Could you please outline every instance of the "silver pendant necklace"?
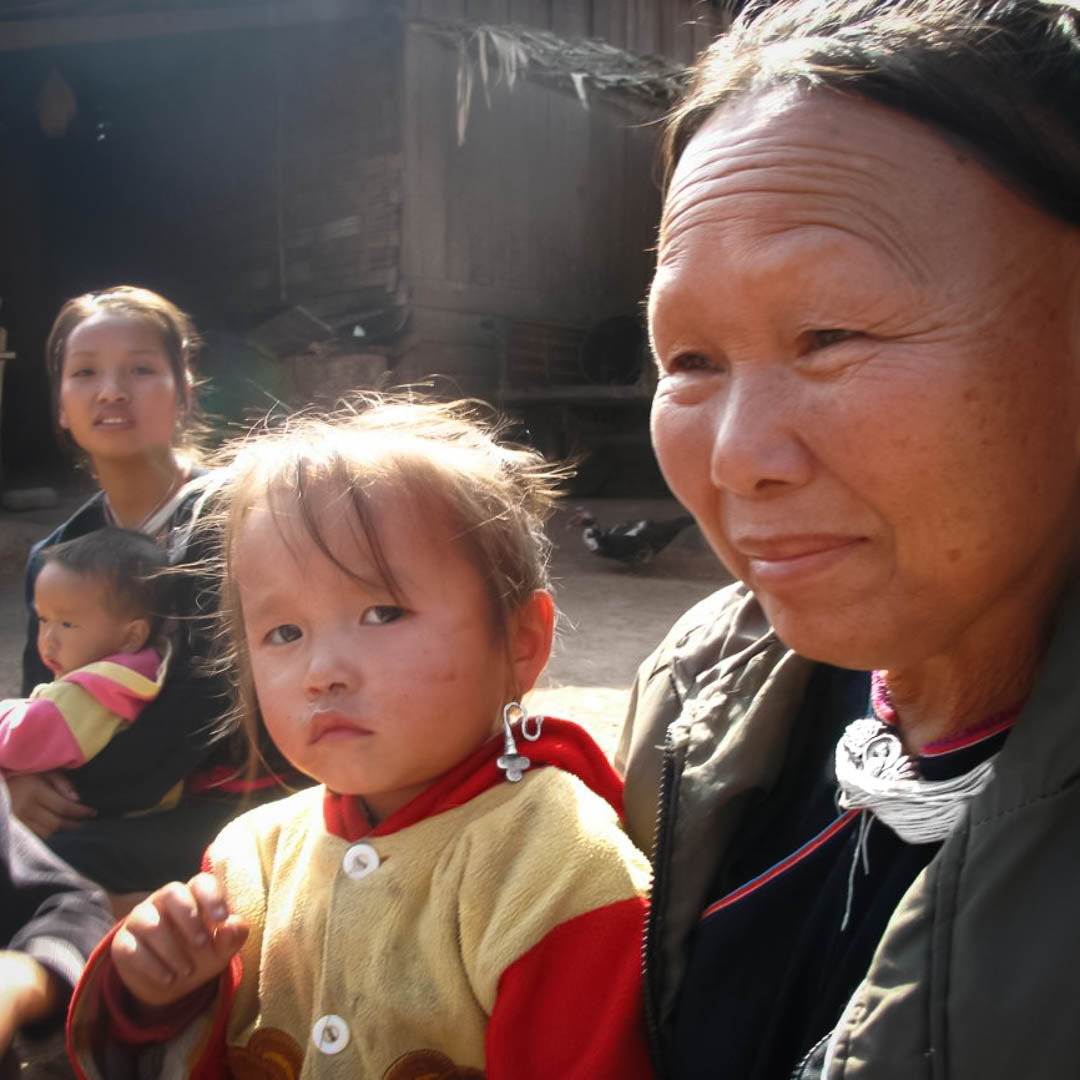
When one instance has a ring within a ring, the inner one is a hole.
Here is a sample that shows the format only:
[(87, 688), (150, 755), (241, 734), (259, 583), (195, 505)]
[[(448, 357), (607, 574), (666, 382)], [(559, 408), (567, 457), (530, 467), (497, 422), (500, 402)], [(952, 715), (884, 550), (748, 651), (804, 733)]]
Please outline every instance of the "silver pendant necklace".
[(837, 746), (835, 758), (836, 777), (839, 790), (838, 805), (843, 809), (868, 810), (907, 843), (920, 844), (943, 840), (953, 831), (964, 815), (971, 800), (989, 784), (993, 776), (996, 754), (960, 776), (936, 781), (921, 778), (915, 762), (904, 750), (900, 739), (894, 728), (875, 717), (858, 719), (847, 727)]
[(182, 470), (177, 473), (162, 499), (134, 526), (125, 526), (120, 523), (108, 494), (104, 493), (104, 507), (106, 520), (109, 525), (116, 527), (129, 528), (156, 538), (169, 515), (162, 515), (181, 488), (186, 478), (186, 473)]

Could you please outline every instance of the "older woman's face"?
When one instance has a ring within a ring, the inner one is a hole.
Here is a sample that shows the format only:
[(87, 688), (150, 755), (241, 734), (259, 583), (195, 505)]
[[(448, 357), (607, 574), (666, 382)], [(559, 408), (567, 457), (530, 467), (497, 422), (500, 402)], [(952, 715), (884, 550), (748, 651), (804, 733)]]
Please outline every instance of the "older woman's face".
[(843, 98), (770, 96), (724, 108), (695, 136), (679, 163), (667, 200), (650, 311), (652, 336), (661, 371), (653, 412), (654, 440), (663, 471), (728, 567), (755, 590), (782, 639), (808, 656), (851, 667), (897, 666), (926, 660), (965, 637), (1006, 633), (1009, 622), (1046, 605), (1074, 546), (1080, 410), (1076, 235), (1016, 196), (961, 150), (913, 120), (883, 108)]

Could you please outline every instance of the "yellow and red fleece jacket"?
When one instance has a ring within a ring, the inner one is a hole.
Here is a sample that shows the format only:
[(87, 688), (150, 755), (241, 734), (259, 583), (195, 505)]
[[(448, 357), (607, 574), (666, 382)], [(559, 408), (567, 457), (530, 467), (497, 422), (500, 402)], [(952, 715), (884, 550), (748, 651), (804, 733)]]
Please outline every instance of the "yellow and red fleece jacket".
[[(123, 753), (112, 741), (134, 723), (145, 706), (158, 697), (167, 672), (169, 658), (150, 646), (133, 654), (120, 653), (64, 674), (53, 682), (37, 685), (28, 698), (0, 700), (0, 769), (6, 775), (61, 769), (70, 771), (83, 802), (98, 809), (94, 780), (80, 772), (87, 763), (96, 759), (93, 773), (113, 809), (117, 777), (102, 755)], [(137, 767), (137, 763), (119, 761), (120, 772)], [(127, 812), (150, 809), (139, 804), (121, 808)]]
[(621, 830), (621, 783), (596, 744), (577, 725), (547, 718), (540, 741), (525, 745), (533, 764), (520, 783), (509, 783), (496, 765), (502, 739), (489, 742), (397, 813), (371, 828), (360, 800), (316, 788), (259, 808), (232, 822), (209, 848), (206, 865), (223, 881), (232, 910), (250, 922), (252, 933), (226, 973), (152, 1031), (130, 1020), (131, 1003), (111, 964), (108, 937), (95, 953), (73, 998), (69, 1019), (69, 1051), (81, 1080), (107, 1080), (125, 1060), (125, 1069), (151, 1063), (153, 1075), (165, 1078), (349, 1078), (355, 1080), (644, 1080), (652, 1075), (641, 1023), (640, 946), (649, 864)]

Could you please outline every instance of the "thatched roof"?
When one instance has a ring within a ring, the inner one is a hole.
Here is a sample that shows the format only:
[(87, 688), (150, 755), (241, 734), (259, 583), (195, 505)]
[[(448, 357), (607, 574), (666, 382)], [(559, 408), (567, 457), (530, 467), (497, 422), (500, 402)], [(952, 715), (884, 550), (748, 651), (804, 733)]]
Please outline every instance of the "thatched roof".
[(510, 25), (479, 25), (457, 20), (410, 18), (410, 25), (443, 40), (458, 51), (457, 101), (458, 143), (464, 142), (473, 90), (478, 82), (486, 97), (491, 84), (502, 81), (511, 89), (519, 77), (525, 77), (573, 92), (587, 109), (593, 92), (642, 116), (655, 117), (670, 107), (686, 85), (687, 69), (664, 58), (636, 54), (595, 39), (567, 39), (549, 31)]

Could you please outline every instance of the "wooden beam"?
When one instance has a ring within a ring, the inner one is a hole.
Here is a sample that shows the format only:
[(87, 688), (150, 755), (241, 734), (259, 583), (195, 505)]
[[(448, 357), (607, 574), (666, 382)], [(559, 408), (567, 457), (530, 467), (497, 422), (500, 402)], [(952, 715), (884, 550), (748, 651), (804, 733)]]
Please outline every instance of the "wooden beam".
[(18, 20), (0, 20), (0, 52), (6, 52), (113, 41), (250, 28), (270, 28), (316, 22), (334, 21), (370, 14), (375, 9), (372, 0), (278, 0), (266, 4), (203, 9)]

